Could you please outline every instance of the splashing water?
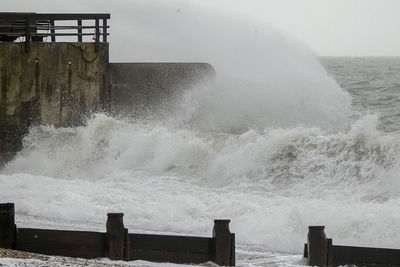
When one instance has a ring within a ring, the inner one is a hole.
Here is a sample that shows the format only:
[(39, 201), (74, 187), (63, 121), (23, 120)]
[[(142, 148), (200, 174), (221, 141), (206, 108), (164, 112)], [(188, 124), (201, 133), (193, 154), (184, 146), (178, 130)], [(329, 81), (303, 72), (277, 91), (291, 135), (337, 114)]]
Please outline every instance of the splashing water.
[[(227, 14), (210, 8), (207, 3), (193, 2), (189, 5), (182, 1), (175, 1), (174, 4), (150, 0), (146, 3), (127, 10), (132, 18), (133, 31), (141, 33), (146, 32), (146, 36), (158, 37), (155, 43), (152, 38), (136, 38), (130, 42), (135, 44), (135, 49), (130, 55), (115, 53), (118, 61), (129, 61), (130, 57), (136, 61), (195, 61), (208, 62), (214, 66), (217, 73), (215, 85), (200, 87), (186, 94), (177, 104), (180, 108), (179, 112), (172, 115), (174, 122), (179, 121), (201, 130), (210, 130), (243, 132), (250, 128), (279, 127), (314, 126), (329, 130), (338, 130), (346, 127), (347, 117), (351, 114), (350, 98), (327, 73), (313, 53), (300, 44), (278, 33), (260, 21), (253, 21), (236, 14)], [(152, 21), (155, 16), (159, 19), (157, 25)], [(180, 11), (176, 13), (177, 6), (183, 6)]]
[[(236, 233), (238, 245), (238, 264), (248, 266), (278, 264), (293, 266), (302, 265), (301, 256), (285, 253), (300, 253), (305, 239), (308, 225), (323, 224), (327, 226), (327, 234), (333, 237), (335, 242), (356, 245), (399, 247), (400, 239), (397, 225), (400, 218), (399, 188), (400, 133), (389, 126), (395, 119), (385, 120), (378, 107), (372, 115), (361, 103), (381, 103), (373, 98), (380, 93), (372, 88), (376, 95), (359, 94), (364, 88), (355, 89), (354, 80), (362, 80), (356, 73), (367, 72), (363, 67), (346, 69), (351, 79), (335, 76), (353, 96), (353, 108), (350, 98), (327, 73), (316, 58), (305, 48), (264, 27), (255, 33), (252, 24), (236, 23), (230, 18), (191, 16), (205, 11), (196, 9), (187, 11), (185, 19), (192, 19), (190, 25), (200, 23), (195, 34), (202, 37), (200, 42), (190, 30), (184, 26), (175, 28), (178, 36), (186, 36), (195, 49), (198, 57), (213, 64), (218, 72), (214, 86), (201, 86), (176, 100), (178, 111), (162, 121), (136, 121), (112, 118), (104, 114), (96, 114), (84, 126), (58, 129), (48, 126), (33, 128), (24, 140), (24, 149), (0, 173), (1, 194), (0, 201), (16, 202), (17, 223), (22, 226), (103, 230), (106, 212), (124, 211), (125, 225), (132, 231), (154, 231), (201, 235), (210, 235), (213, 218), (231, 218), (231, 230)], [(177, 47), (168, 51), (161, 60), (179, 57), (189, 60), (193, 52)], [(167, 25), (175, 26), (182, 20), (172, 16), (160, 16), (171, 19)], [(331, 63), (331, 71), (342, 73), (338, 63)], [(145, 60), (151, 60), (149, 49), (140, 54)], [(382, 120), (387, 125), (386, 132), (381, 129)], [(148, 18), (138, 16), (146, 26)], [(345, 60), (344, 66), (353, 65)]]
[[(88, 224), (92, 221), (101, 223), (106, 211), (120, 209), (126, 211), (128, 225), (138, 229), (188, 233), (207, 234), (213, 217), (230, 217), (233, 222), (232, 229), (239, 233), (238, 238), (239, 242), (262, 245), (274, 251), (297, 252), (300, 248), (309, 224), (323, 223), (328, 225), (328, 229), (335, 232), (337, 240), (361, 243), (365, 242), (390, 246), (396, 244), (395, 239), (379, 235), (382, 225), (387, 225), (388, 236), (396, 236), (395, 220), (399, 191), (394, 186), (398, 170), (400, 139), (398, 135), (385, 135), (376, 130), (377, 116), (367, 116), (356, 122), (348, 132), (328, 134), (316, 128), (271, 129), (262, 133), (250, 130), (242, 134), (235, 134), (198, 132), (161, 126), (156, 123), (129, 123), (98, 114), (83, 127), (63, 129), (44, 127), (34, 129), (25, 140), (25, 148), (16, 159), (3, 170), (0, 180), (9, 189), (1, 197), (16, 202), (20, 213), (61, 220), (70, 220)], [(59, 214), (60, 206), (64, 212)]]

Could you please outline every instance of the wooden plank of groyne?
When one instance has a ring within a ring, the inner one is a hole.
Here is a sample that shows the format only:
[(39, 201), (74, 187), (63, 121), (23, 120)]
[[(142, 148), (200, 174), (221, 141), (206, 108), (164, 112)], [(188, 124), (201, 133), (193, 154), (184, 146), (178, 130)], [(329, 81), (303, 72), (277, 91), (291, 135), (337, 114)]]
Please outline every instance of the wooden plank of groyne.
[(335, 266), (349, 264), (366, 264), (389, 265), (400, 266), (400, 250), (398, 249), (375, 248), (367, 247), (359, 247), (345, 246), (333, 245), (333, 261)]
[(24, 228), (18, 228), (17, 233), (17, 240), (16, 249), (24, 251), (49, 255), (56, 255), (72, 257), (91, 258), (105, 257), (105, 234), (96, 232), (76, 231), (52, 230)]
[(129, 234), (129, 260), (146, 260), (156, 262), (188, 263), (201, 263), (214, 260), (213, 249), (215, 241), (213, 238), (198, 237), (178, 236), (157, 235), (138, 234)]
[(148, 250), (165, 251), (178, 252), (199, 253), (203, 253), (207, 254), (210, 253), (212, 245), (212, 238), (201, 237), (179, 236), (160, 235), (142, 234), (129, 234), (129, 239), (130, 249), (137, 250)]
[(219, 265), (235, 266), (235, 238), (234, 234), (230, 233), (229, 226), (230, 220), (214, 220), (213, 238), (200, 237), (184, 236), (156, 235), (142, 234), (129, 234), (129, 260), (135, 260), (139, 259), (144, 260), (160, 262), (185, 263), (200, 263), (209, 261), (213, 261)]

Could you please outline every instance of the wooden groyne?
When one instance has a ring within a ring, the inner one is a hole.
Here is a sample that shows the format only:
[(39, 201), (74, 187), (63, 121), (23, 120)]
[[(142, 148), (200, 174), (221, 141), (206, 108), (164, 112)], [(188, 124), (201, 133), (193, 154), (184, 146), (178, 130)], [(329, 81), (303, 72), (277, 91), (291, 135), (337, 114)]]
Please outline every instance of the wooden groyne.
[(229, 220), (214, 220), (214, 224), (212, 237), (201, 237), (147, 234), (130, 234), (123, 224), (123, 213), (107, 213), (106, 233), (83, 231), (72, 231), (41, 229), (23, 228), (17, 227), (15, 223), (14, 203), (0, 204), (0, 247), (4, 248), (49, 255), (53, 255), (86, 258), (98, 258), (107, 257), (112, 260), (123, 260), (127, 261), (140, 260), (159, 262), (184, 263), (201, 263), (212, 261), (219, 265), (230, 266), (235, 266), (235, 235), (229, 231)]
[(304, 257), (307, 259), (310, 266), (327, 267), (345, 265), (370, 266), (400, 266), (400, 249), (395, 249), (364, 247), (337, 245), (333, 245), (332, 239), (326, 237), (324, 230), (325, 226), (310, 226), (307, 239), (307, 242), (304, 247)]

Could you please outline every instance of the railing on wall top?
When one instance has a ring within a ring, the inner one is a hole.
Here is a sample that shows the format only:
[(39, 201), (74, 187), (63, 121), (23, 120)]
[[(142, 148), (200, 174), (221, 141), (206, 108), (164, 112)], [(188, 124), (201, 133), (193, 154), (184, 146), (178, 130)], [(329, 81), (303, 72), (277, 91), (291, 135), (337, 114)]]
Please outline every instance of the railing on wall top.
[(31, 42), (56, 42), (56, 36), (68, 36), (77, 37), (77, 42), (82, 42), (84, 36), (89, 36), (97, 44), (101, 42), (107, 43), (107, 39), (109, 26), (106, 21), (110, 18), (110, 14), (98, 14), (90, 13), (86, 14), (58, 13), (31, 13), (9, 12), (0, 12), (0, 42), (13, 42), (17, 40), (25, 42), (26, 50), (29, 51)]

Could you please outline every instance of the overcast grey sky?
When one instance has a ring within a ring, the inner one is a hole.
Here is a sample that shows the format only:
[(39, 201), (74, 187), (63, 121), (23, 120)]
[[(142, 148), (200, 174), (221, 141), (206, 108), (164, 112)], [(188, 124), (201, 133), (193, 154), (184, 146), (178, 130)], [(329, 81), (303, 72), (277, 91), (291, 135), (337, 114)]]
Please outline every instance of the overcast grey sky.
[[(400, 0), (244, 0), (240, 1), (232, 0), (117, 0), (110, 1), (98, 0), (44, 0), (40, 1), (26, 0), (1, 0), (1, 11), (70, 12), (110, 12), (112, 16), (111, 42), (119, 42), (134, 25), (140, 23), (138, 13), (145, 14), (147, 24), (151, 21), (151, 29), (165, 28), (165, 21), (159, 19), (160, 14), (166, 13), (172, 10), (183, 13), (189, 10), (194, 10), (200, 6), (212, 10), (213, 16), (226, 16), (237, 18), (238, 23), (242, 20), (251, 20), (260, 23), (256, 30), (261, 30), (263, 22), (267, 24), (281, 32), (285, 35), (298, 40), (309, 47), (317, 54), (323, 56), (400, 56)], [(142, 34), (139, 38), (146, 38), (146, 26), (140, 29), (136, 26), (135, 31)], [(129, 42), (135, 42), (135, 38), (130, 38)], [(120, 47), (115, 43), (115, 49)], [(156, 8), (158, 12), (153, 12)]]

